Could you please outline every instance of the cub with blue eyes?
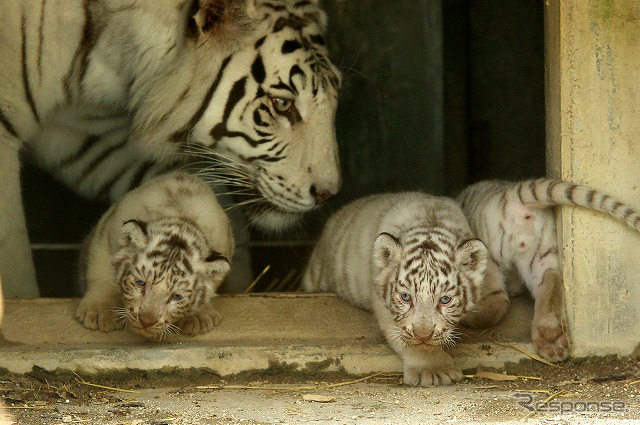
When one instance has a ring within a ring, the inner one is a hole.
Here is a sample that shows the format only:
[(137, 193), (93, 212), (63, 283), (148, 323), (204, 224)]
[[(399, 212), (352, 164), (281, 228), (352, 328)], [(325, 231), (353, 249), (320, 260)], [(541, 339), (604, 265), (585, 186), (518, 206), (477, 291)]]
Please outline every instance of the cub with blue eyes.
[(487, 247), (479, 240), (474, 238), (462, 210), (453, 200), (420, 193), (397, 193), (370, 196), (356, 200), (337, 211), (329, 220), (312, 254), (303, 279), (303, 289), (308, 292), (331, 291), (359, 307), (373, 311), (388, 342), (403, 360), (403, 383), (414, 386), (448, 385), (463, 380), (462, 373), (445, 349), (451, 347), (460, 334), (455, 330), (462, 320), (470, 319), (473, 312), (478, 310), (486, 292), (483, 288), (488, 255)]
[(221, 314), (211, 305), (216, 291), (229, 271), (234, 245), (230, 222), (209, 186), (199, 178), (183, 173), (174, 173), (154, 178), (127, 194), (107, 211), (86, 241), (81, 258), (80, 280), (86, 287), (86, 292), (76, 311), (76, 317), (86, 328), (109, 331), (125, 326), (146, 338), (160, 340), (177, 333), (194, 335), (208, 332), (221, 321)]

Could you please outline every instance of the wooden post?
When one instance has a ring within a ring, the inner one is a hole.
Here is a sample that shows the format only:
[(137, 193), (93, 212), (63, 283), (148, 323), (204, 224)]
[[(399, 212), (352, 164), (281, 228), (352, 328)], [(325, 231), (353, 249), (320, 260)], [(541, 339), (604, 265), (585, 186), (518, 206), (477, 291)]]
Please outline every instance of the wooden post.
[[(545, 0), (545, 41), (547, 138), (547, 168), (550, 175), (600, 188), (640, 210), (640, 2), (632, 0)], [(568, 328), (576, 356), (616, 354), (628, 355), (640, 344), (640, 235), (607, 216), (576, 208), (562, 208), (558, 213), (558, 238), (563, 267)]]

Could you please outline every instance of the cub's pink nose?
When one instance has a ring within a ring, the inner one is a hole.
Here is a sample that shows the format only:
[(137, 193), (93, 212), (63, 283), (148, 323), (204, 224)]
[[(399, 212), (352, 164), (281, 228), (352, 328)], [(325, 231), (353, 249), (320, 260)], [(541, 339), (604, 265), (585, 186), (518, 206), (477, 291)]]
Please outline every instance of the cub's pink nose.
[(421, 329), (414, 329), (414, 337), (422, 342), (427, 342), (432, 339), (433, 335), (433, 330), (428, 331)]
[(143, 328), (148, 328), (156, 324), (158, 319), (150, 315), (146, 315), (144, 314), (139, 316), (138, 321)]

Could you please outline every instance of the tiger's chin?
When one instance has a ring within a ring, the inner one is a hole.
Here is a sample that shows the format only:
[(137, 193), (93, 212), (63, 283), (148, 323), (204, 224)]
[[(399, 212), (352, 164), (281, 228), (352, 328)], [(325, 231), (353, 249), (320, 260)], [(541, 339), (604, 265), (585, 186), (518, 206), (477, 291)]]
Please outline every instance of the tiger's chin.
[(304, 214), (304, 213), (285, 211), (275, 206), (271, 205), (268, 209), (255, 208), (247, 208), (247, 213), (250, 223), (260, 230), (267, 233), (277, 233), (291, 228), (300, 223)]

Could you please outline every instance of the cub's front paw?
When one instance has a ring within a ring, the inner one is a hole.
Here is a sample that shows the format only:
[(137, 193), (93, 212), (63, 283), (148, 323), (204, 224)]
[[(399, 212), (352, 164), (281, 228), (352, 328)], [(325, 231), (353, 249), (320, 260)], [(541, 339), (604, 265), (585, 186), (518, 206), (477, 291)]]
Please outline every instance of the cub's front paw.
[(570, 344), (559, 319), (553, 314), (535, 316), (532, 325), (532, 340), (539, 355), (552, 362), (559, 362), (564, 360), (568, 357)]
[(105, 332), (112, 331), (118, 328), (118, 324), (113, 311), (114, 306), (90, 300), (83, 298), (80, 303), (76, 311), (76, 318), (88, 329), (104, 331)]
[(208, 333), (221, 322), (222, 316), (218, 311), (210, 307), (209, 309), (187, 316), (180, 327), (183, 334), (191, 336)]
[(449, 369), (438, 369), (434, 370), (413, 368), (405, 368), (403, 375), (403, 382), (407, 385), (428, 387), (450, 385), (462, 381), (463, 375), (460, 369), (451, 368)]

